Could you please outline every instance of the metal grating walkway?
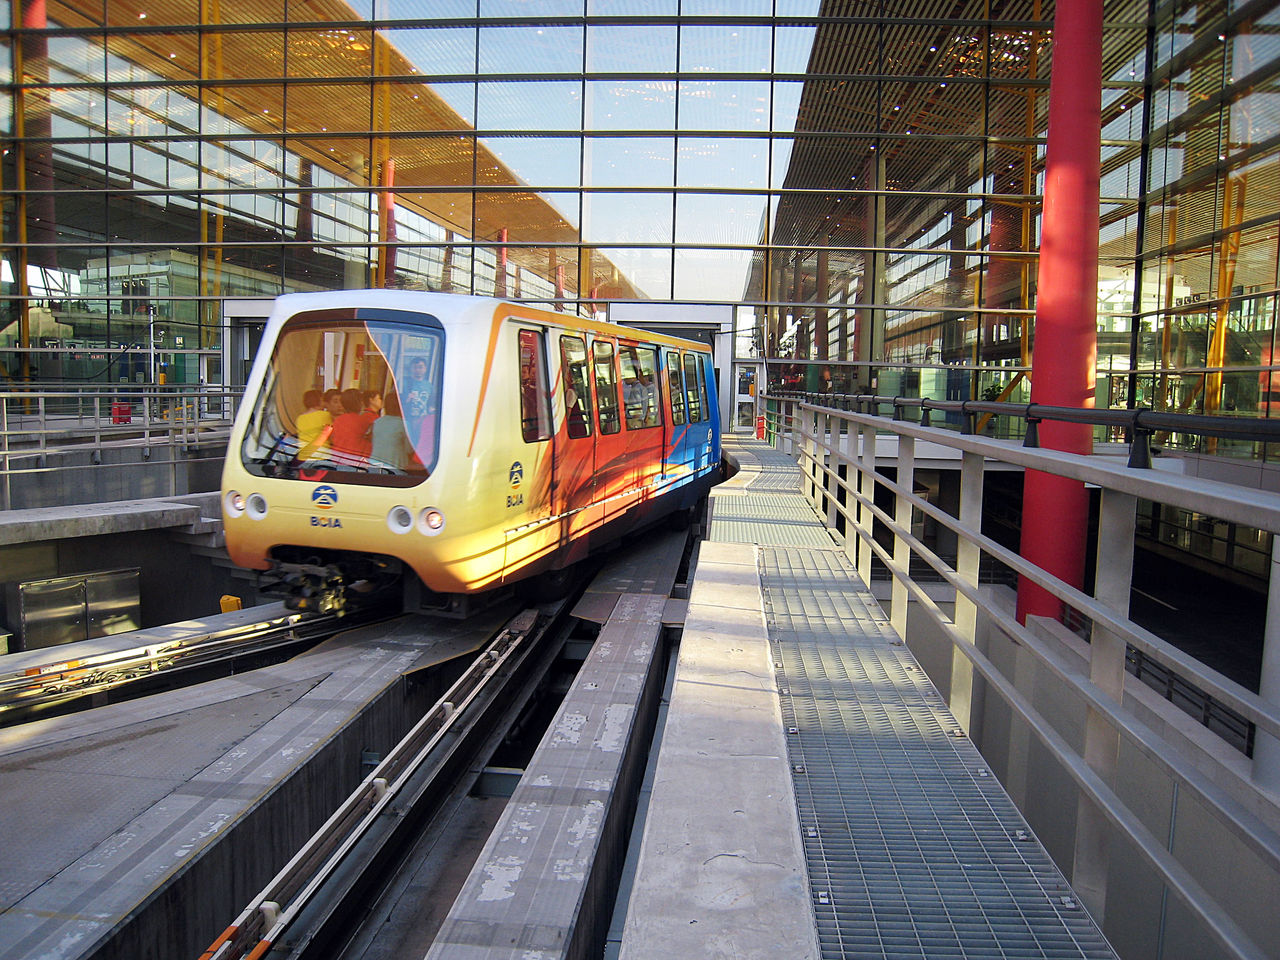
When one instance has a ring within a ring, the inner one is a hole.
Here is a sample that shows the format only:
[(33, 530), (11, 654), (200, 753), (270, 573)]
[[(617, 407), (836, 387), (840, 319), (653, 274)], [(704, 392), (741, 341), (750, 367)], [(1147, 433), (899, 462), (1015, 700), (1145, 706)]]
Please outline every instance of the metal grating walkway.
[(777, 491), (762, 496), (776, 505), (773, 517), (751, 521), (739, 510), (736, 523), (711, 526), (711, 540), (726, 535), (756, 543), (766, 622), (778, 682), (792, 774), (821, 950), (823, 958), (1054, 958), (1114, 958), (1114, 954), (975, 747), (967, 739), (840, 549), (801, 549), (776, 539), (779, 526), (796, 527), (795, 500), (805, 505), (808, 527), (823, 528), (800, 494), (796, 463), (761, 443), (730, 440), (725, 444), (745, 467), (732, 482), (740, 489), (713, 492), (713, 518), (743, 499), (760, 497), (759, 480), (771, 491), (784, 490), (776, 474), (795, 476), (794, 497)]

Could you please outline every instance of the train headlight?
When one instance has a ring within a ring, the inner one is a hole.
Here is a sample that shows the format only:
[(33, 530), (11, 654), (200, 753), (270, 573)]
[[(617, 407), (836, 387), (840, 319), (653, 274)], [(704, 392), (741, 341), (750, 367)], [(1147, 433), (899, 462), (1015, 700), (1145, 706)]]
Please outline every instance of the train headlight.
[(393, 534), (405, 534), (411, 531), (414, 525), (414, 518), (410, 509), (402, 505), (398, 505), (391, 508), (387, 515), (387, 525)]
[(268, 509), (268, 505), (265, 497), (258, 493), (253, 493), (247, 498), (246, 507), (246, 512), (250, 518), (257, 520), (261, 520), (267, 515)]
[(224, 497), (224, 506), (227, 514), (233, 517), (238, 517), (244, 514), (246, 507), (246, 499), (242, 494), (235, 490), (231, 490), (226, 493)]
[(418, 518), (418, 528), (421, 533), (430, 536), (438, 535), (445, 526), (445, 519), (441, 511), (433, 507), (427, 507), (420, 512)]

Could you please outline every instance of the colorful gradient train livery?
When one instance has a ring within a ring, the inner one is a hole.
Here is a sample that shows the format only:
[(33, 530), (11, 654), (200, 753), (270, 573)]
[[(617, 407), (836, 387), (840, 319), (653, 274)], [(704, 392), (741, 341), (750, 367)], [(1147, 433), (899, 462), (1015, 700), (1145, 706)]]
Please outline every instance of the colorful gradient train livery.
[(340, 611), (354, 598), (400, 583), (407, 609), (459, 609), (460, 598), (521, 581), (551, 586), (575, 563), (630, 530), (668, 516), (689, 517), (721, 474), (720, 423), (710, 349), (703, 344), (492, 299), (411, 291), (363, 290), (285, 295), (275, 301), (232, 433), (221, 486), (227, 548), (236, 565), (267, 572), (297, 610)]

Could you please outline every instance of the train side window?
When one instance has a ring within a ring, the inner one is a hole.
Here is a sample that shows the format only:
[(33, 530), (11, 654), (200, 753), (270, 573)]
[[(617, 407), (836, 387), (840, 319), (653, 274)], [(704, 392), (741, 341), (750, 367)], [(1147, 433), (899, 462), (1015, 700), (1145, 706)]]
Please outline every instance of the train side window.
[(704, 405), (700, 400), (699, 384), (696, 355), (690, 353), (684, 355), (684, 369), (688, 410), (688, 419), (690, 423), (695, 423), (704, 419)]
[(700, 398), (701, 408), (704, 412), (703, 418), (708, 420), (711, 419), (711, 411), (708, 399), (707, 386), (707, 379), (708, 375), (706, 357), (702, 355), (698, 355), (697, 360), (697, 386)]
[(591, 397), (588, 381), (588, 368), (585, 343), (581, 337), (565, 335), (560, 338), (563, 372), (563, 386), (566, 415), (567, 433), (570, 438), (582, 438), (591, 436)]
[(617, 389), (617, 378), (614, 363), (614, 348), (612, 343), (596, 340), (593, 344), (594, 375), (598, 410), (599, 429), (602, 434), (616, 434), (621, 428), (621, 420)]
[(685, 400), (681, 364), (681, 354), (670, 350), (666, 355), (666, 362), (669, 380), (669, 392), (671, 408), (672, 423), (677, 426), (685, 424)]
[(620, 356), (623, 378), (623, 392), (627, 429), (638, 429), (657, 426), (660, 421), (659, 391), (656, 380), (657, 369), (657, 352), (654, 348), (628, 344), (621, 349)]
[(520, 330), (518, 335), (519, 349), (521, 421), (523, 439), (527, 442), (543, 441), (551, 438), (551, 421), (544, 349), (542, 336), (538, 331)]

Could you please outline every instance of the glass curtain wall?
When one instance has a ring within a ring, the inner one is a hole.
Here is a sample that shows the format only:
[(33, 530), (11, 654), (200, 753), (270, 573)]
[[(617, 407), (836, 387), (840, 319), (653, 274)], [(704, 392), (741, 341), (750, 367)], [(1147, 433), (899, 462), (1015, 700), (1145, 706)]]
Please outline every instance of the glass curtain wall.
[[(193, 381), (221, 348), (220, 300), (301, 290), (386, 286), (498, 295), (594, 313), (622, 300), (733, 304), (737, 354), (764, 362), (764, 385), (776, 389), (1026, 400), (1028, 395), (1053, 16), (1052, 0), (264, 0), (10, 0), (0, 67), (8, 81), (0, 112), (4, 198), (0, 367), (11, 382), (154, 380), (163, 362), (171, 381)], [(1277, 249), (1275, 73), (1280, 62), (1273, 5), (1109, 0), (1105, 7), (1098, 403), (1270, 416), (1280, 394), (1271, 382)]]

